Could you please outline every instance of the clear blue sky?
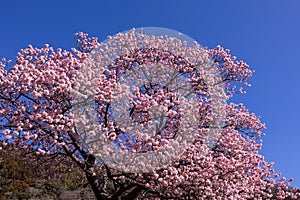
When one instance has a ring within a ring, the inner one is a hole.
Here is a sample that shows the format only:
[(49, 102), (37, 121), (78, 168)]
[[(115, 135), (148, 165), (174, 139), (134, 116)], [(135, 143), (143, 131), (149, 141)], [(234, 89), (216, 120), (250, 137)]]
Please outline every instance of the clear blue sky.
[(252, 87), (248, 91), (247, 95), (236, 98), (235, 102), (244, 102), (251, 112), (254, 112), (262, 117), (262, 121), (267, 124), (267, 134), (264, 138), (262, 153), (268, 161), (274, 161), (276, 170), (281, 172), (288, 178), (294, 177), (295, 181), (292, 185), (300, 187), (300, 133), (298, 125), (300, 125), (300, 24), (300, 1), (260, 0), (247, 1), (233, 0), (229, 1), (215, 0), (208, 1), (156, 0), (140, 1), (121, 0), (117, 1), (109, 0), (88, 0), (74, 1), (53, 0), (49, 1), (27, 0), (2, 0), (0, 4), (1, 9), (0, 14), (1, 29), (0, 36), (0, 57), (5, 57), (13, 59), (19, 49), (25, 48), (29, 43), (41, 48), (45, 42), (53, 46), (69, 49), (74, 46), (74, 32), (82, 31), (98, 37), (100, 41), (105, 39), (108, 34), (113, 34), (136, 27), (163, 27), (177, 30), (192, 37), (202, 45), (212, 48), (219, 44), (232, 50), (233, 54), (246, 61), (256, 72), (251, 80)]

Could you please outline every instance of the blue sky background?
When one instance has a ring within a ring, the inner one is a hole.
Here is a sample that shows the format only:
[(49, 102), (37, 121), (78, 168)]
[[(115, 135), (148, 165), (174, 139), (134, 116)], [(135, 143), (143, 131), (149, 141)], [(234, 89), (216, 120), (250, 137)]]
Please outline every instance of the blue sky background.
[(266, 160), (275, 162), (275, 170), (281, 172), (285, 177), (295, 179), (292, 185), (300, 187), (300, 133), (298, 125), (300, 124), (300, 23), (300, 1), (261, 0), (243, 1), (238, 0), (220, 1), (213, 0), (209, 1), (156, 0), (140, 1), (126, 0), (122, 1), (104, 0), (65, 1), (61, 0), (42, 1), (34, 0), (2, 0), (0, 4), (0, 57), (5, 57), (11, 59), (15, 57), (19, 49), (24, 48), (29, 44), (40, 47), (47, 43), (56, 48), (70, 49), (75, 46), (74, 39), (74, 32), (82, 31), (98, 37), (100, 41), (105, 40), (107, 35), (112, 35), (136, 27), (163, 27), (177, 30), (195, 39), (203, 46), (214, 47), (219, 44), (226, 48), (231, 49), (232, 54), (247, 62), (256, 72), (250, 81), (252, 86), (246, 95), (235, 98), (235, 102), (242, 102), (253, 112), (262, 117), (262, 121), (267, 124), (267, 128), (261, 153), (265, 156)]

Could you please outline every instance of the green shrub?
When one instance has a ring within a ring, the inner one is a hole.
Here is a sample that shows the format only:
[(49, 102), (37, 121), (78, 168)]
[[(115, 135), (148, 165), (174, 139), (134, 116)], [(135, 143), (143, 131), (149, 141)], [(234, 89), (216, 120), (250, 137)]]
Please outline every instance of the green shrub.
[(20, 195), (25, 198), (26, 198), (26, 188), (28, 188), (30, 184), (33, 180), (31, 169), (20, 159), (16, 157), (5, 155), (7, 156), (2, 156), (1, 162), (0, 173), (0, 194), (1, 198), (5, 198), (6, 194), (9, 193), (13, 193), (18, 195), (19, 196)]
[(74, 167), (67, 170), (62, 173), (61, 181), (64, 183), (66, 189), (69, 190), (74, 190), (83, 185), (85, 180), (83, 176), (81, 171)]

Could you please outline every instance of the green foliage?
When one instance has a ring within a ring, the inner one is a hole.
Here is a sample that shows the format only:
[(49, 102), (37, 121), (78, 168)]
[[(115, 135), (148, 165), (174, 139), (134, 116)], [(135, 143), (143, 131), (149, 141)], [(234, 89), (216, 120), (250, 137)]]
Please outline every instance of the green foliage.
[(68, 190), (74, 190), (78, 188), (83, 185), (85, 180), (81, 171), (74, 167), (67, 170), (62, 173), (61, 180), (64, 184), (65, 188)]
[(8, 155), (4, 156), (2, 154), (1, 158), (0, 169), (0, 197), (5, 199), (6, 194), (13, 193), (18, 195), (19, 196), (20, 195), (25, 198), (26, 198), (26, 188), (28, 188), (30, 184), (33, 180), (32, 172), (31, 170), (20, 158), (13, 156)]
[(62, 191), (73, 191), (82, 188), (87, 182), (87, 181), (83, 172), (69, 160), (61, 156), (51, 155), (53, 156), (43, 155), (36, 155), (35, 151), (25, 150), (21, 148), (17, 149), (9, 145), (0, 149), (0, 199), (30, 199), (31, 195), (29, 190), (34, 190), (51, 196), (55, 198)]
[(3, 165), (2, 173), (2, 177), (6, 178), (7, 179), (21, 180), (26, 181), (32, 177), (32, 173), (30, 168), (21, 160), (16, 157), (7, 156), (3, 158), (3, 160), (2, 167)]

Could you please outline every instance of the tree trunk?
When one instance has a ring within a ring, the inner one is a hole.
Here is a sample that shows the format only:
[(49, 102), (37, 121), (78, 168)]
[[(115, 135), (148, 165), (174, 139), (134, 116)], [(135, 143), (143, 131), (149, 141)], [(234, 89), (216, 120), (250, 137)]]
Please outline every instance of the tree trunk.
[(101, 187), (101, 183), (99, 178), (95, 170), (95, 157), (91, 154), (87, 154), (89, 155), (85, 155), (85, 164), (84, 171), (87, 179), (90, 185), (97, 200), (106, 200), (105, 196), (103, 194), (103, 188)]
[(133, 200), (137, 198), (143, 189), (141, 186), (135, 185), (129, 185), (126, 187), (119, 186), (116, 190), (111, 193), (105, 190), (104, 187), (104, 180), (97, 176), (97, 174), (95, 168), (95, 158), (93, 155), (89, 154), (87, 155), (86, 156), (85, 167), (84, 171), (87, 179), (97, 200)]
[(142, 188), (138, 186), (134, 186), (132, 190), (126, 194), (121, 197), (121, 200), (133, 200), (137, 198), (140, 194), (142, 190)]
[(102, 194), (103, 192), (101, 188), (101, 183), (100, 185), (99, 179), (96, 174), (94, 168), (95, 167), (91, 167), (87, 169), (86, 168), (85, 173), (86, 177), (90, 185), (97, 200), (105, 200), (105, 199)]

